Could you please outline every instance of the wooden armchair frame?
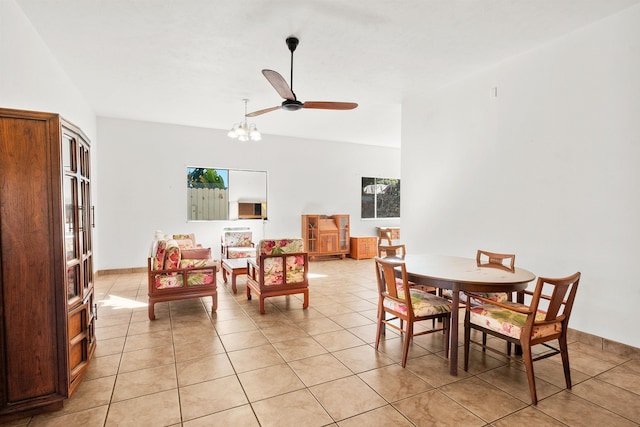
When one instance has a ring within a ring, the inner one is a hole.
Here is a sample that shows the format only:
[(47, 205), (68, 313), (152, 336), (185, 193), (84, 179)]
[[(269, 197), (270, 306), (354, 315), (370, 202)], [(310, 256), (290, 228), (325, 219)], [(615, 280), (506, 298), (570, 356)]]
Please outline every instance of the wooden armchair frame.
[[(522, 360), (525, 366), (528, 380), (532, 403), (538, 404), (533, 366), (534, 361), (561, 354), (566, 386), (571, 390), (571, 382), (567, 340), (568, 323), (575, 298), (581, 274), (581, 272), (562, 278), (547, 278), (539, 277), (534, 292), (526, 290), (518, 292), (521, 300), (526, 294), (532, 298), (529, 305), (509, 303), (501, 303), (472, 294), (468, 295), (466, 305), (465, 317), (464, 358), (464, 370), (468, 371), (469, 353), (470, 342), (481, 346), (485, 349), (504, 355), (501, 351), (494, 349), (476, 341), (471, 340), (470, 333), (474, 329), (515, 344), (522, 348)], [(500, 307), (526, 316), (526, 321), (519, 338), (511, 337), (488, 328), (471, 322), (470, 317), (471, 304), (469, 296), (481, 301), (485, 304)], [(538, 328), (557, 325), (553, 333), (546, 333), (542, 336), (533, 338), (534, 328)], [(541, 300), (547, 301), (546, 313), (543, 320), (536, 320), (536, 315), (539, 310), (539, 304)], [(543, 345), (551, 351), (532, 357), (531, 347), (539, 344)], [(559, 348), (553, 347), (546, 342), (558, 339)], [(542, 294), (550, 288), (552, 289), (551, 295)], [(512, 358), (509, 354), (505, 356)]]
[[(265, 314), (264, 300), (269, 297), (290, 295), (302, 293), (304, 297), (303, 309), (306, 309), (309, 305), (308, 272), (309, 261), (307, 252), (299, 252), (295, 253), (265, 254), (258, 255), (257, 259), (247, 259), (247, 269), (246, 292), (248, 301), (252, 299), (252, 290), (259, 298), (259, 308), (261, 314)], [(265, 285), (263, 271), (266, 260), (271, 258), (280, 258), (285, 272), (282, 277), (283, 284), (273, 285)], [(286, 272), (286, 262), (288, 257), (293, 257), (296, 256), (303, 256), (304, 278), (302, 282), (288, 283)]]
[[(155, 319), (154, 307), (155, 303), (177, 300), (210, 296), (212, 297), (212, 312), (217, 311), (217, 285), (216, 281), (217, 271), (217, 265), (183, 268), (152, 270), (153, 258), (149, 257), (148, 260), (148, 314), (150, 321)], [(172, 274), (182, 276), (182, 286), (159, 289), (155, 287), (155, 275), (163, 274), (167, 275)], [(196, 274), (209, 271), (213, 277), (213, 282), (208, 284), (194, 285), (188, 285), (188, 279), (190, 274)]]

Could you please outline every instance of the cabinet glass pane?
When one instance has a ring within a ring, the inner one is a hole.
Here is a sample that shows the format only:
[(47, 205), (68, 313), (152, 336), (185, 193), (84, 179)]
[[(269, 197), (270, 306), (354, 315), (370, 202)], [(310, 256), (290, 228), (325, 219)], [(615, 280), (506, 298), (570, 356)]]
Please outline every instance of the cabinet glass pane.
[(92, 258), (90, 257), (86, 259), (85, 259), (83, 263), (84, 263), (84, 269), (83, 267), (84, 275), (84, 285), (85, 293), (90, 288), (91, 288), (93, 280), (92, 263)]
[(68, 299), (71, 299), (80, 296), (80, 281), (79, 266), (78, 264), (68, 267), (67, 274), (67, 295)]
[(90, 190), (89, 183), (85, 180), (81, 185), (81, 202), (82, 209), (81, 213), (83, 217), (82, 222), (84, 225), (85, 229), (82, 236), (83, 250), (83, 254), (86, 254), (91, 251), (91, 233), (88, 232), (88, 230), (92, 225), (91, 221), (91, 217), (92, 213), (90, 207), (90, 200), (89, 196)]
[(62, 154), (63, 164), (64, 170), (69, 171), (77, 171), (76, 145), (76, 140), (67, 134), (63, 135)]
[(81, 146), (79, 152), (80, 150), (80, 172), (83, 177), (89, 177), (89, 158), (88, 151), (85, 146)]
[(64, 177), (64, 187), (63, 191), (64, 195), (64, 221), (65, 243), (66, 258), (69, 260), (77, 258), (77, 241), (76, 210), (75, 200), (76, 184), (76, 179), (72, 177)]

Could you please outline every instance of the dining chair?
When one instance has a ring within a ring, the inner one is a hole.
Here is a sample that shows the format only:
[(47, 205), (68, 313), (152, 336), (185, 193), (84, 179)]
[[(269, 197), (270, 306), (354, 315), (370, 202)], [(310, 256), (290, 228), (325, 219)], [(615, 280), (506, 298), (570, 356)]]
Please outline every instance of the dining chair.
[[(406, 268), (403, 261), (375, 257), (376, 274), (379, 297), (377, 319), (377, 328), (375, 345), (376, 351), (379, 346), (381, 335), (386, 333), (386, 325), (400, 332), (403, 337), (403, 350), (401, 366), (405, 367), (407, 361), (409, 346), (414, 336), (423, 335), (443, 331), (445, 336), (445, 356), (448, 357), (449, 349), (449, 336), (451, 312), (451, 305), (448, 300), (426, 292), (410, 287), (408, 282)], [(426, 329), (416, 333), (413, 327), (415, 323), (423, 320), (437, 320), (442, 321), (442, 328), (436, 328), (434, 322), (431, 329)], [(401, 278), (400, 282), (395, 281), (397, 276)]]
[[(403, 260), (406, 255), (406, 249), (404, 244), (386, 245), (378, 244), (378, 257), (383, 258), (389, 258), (399, 260)], [(412, 288), (419, 289), (423, 291), (436, 294), (437, 288), (430, 286), (416, 284), (416, 283), (409, 281), (409, 286)], [(401, 278), (396, 278), (399, 284), (401, 282)]]
[[(561, 278), (549, 278), (539, 277), (533, 292), (526, 290), (519, 292), (519, 299), (523, 302), (499, 302), (476, 295), (468, 295), (465, 311), (464, 358), (464, 370), (468, 371), (470, 342), (486, 349), (504, 355), (502, 352), (471, 339), (471, 330), (474, 329), (520, 346), (522, 350), (522, 357), (526, 370), (532, 403), (536, 405), (538, 401), (536, 391), (533, 361), (543, 359), (560, 353), (564, 371), (566, 387), (571, 390), (571, 382), (567, 340), (568, 324), (581, 274), (577, 272), (572, 275)], [(549, 351), (532, 357), (532, 348), (536, 345), (544, 345)], [(471, 296), (483, 303), (477, 306), (471, 305)], [(553, 340), (558, 340), (558, 347), (553, 347), (547, 343)], [(524, 302), (525, 296), (529, 301), (528, 306)], [(505, 356), (514, 359), (510, 354)]]
[(404, 244), (398, 244), (394, 245), (390, 244), (386, 245), (378, 244), (378, 256), (382, 258), (391, 258), (404, 259), (406, 253), (406, 249)]

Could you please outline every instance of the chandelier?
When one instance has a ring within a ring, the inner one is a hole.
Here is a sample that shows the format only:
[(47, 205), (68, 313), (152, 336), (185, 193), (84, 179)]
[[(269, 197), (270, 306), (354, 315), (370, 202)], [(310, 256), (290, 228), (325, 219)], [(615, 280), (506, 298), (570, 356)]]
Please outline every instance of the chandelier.
[(261, 140), (261, 135), (254, 123), (248, 124), (247, 121), (247, 107), (248, 99), (243, 99), (245, 106), (245, 114), (242, 122), (234, 124), (234, 126), (229, 130), (228, 135), (229, 137), (238, 139), (241, 141), (248, 141), (249, 139), (253, 141), (257, 141)]

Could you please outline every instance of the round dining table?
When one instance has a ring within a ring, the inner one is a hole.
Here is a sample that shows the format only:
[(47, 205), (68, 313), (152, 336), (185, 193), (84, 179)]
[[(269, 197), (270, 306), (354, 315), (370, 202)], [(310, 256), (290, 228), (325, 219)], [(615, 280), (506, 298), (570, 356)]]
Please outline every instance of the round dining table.
[(498, 265), (478, 264), (477, 259), (451, 256), (424, 254), (408, 254), (403, 258), (408, 276), (409, 281), (422, 285), (452, 290), (452, 310), (450, 334), (450, 374), (456, 376), (458, 361), (458, 346), (459, 306), (460, 300), (459, 291), (476, 292), (511, 292), (524, 290), (536, 276), (531, 272), (521, 268), (510, 268)]

